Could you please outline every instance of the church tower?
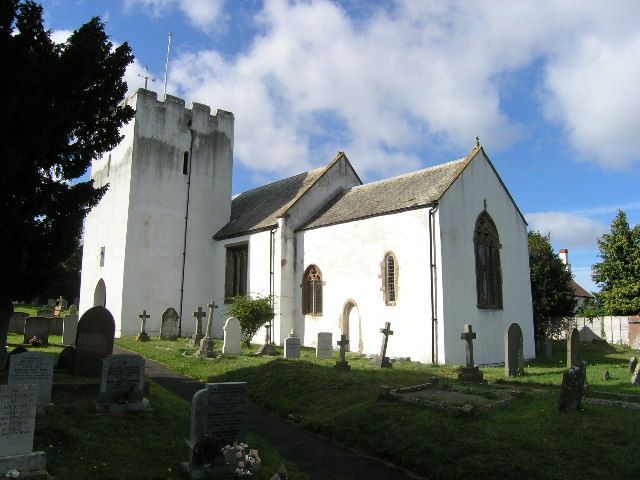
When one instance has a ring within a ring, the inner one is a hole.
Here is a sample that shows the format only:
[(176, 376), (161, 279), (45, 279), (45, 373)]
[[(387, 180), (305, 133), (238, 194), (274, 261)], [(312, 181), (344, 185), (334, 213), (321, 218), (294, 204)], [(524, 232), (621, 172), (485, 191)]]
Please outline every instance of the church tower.
[(213, 234), (229, 221), (230, 213), (234, 128), (233, 113), (219, 110), (212, 116), (209, 107), (195, 102), (189, 110), (182, 99), (167, 95), (164, 102), (158, 101), (156, 92), (140, 89), (126, 101), (136, 112), (134, 119), (122, 128), (123, 140), (115, 149), (93, 163), (91, 177), (98, 187), (109, 183), (109, 190), (87, 217), (85, 225), (81, 283), (80, 314), (95, 305), (105, 305), (112, 313), (116, 321), (116, 336), (137, 334), (140, 327), (139, 315), (144, 308), (151, 317), (147, 322), (147, 332), (151, 335), (159, 335), (162, 312), (170, 306), (181, 312), (181, 334), (186, 335), (193, 331), (193, 310), (199, 305), (205, 307), (212, 297), (215, 257)]

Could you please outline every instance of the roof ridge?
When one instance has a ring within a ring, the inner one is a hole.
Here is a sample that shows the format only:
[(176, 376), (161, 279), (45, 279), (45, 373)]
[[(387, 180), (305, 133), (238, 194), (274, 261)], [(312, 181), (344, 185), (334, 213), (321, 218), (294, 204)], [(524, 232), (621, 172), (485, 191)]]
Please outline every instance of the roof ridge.
[(326, 166), (322, 166), (305, 171), (277, 180), (246, 190), (231, 196), (232, 199), (244, 194), (273, 185), (278, 183), (283, 182), (302, 175), (307, 175), (312, 172), (326, 168)]

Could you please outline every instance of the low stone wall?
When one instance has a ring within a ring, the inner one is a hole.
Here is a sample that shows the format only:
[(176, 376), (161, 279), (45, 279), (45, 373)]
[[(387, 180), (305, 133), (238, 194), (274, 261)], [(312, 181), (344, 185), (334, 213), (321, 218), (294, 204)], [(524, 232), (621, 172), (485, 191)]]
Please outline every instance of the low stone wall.
[(578, 317), (573, 319), (573, 323), (579, 331), (580, 335), (580, 340), (584, 342), (603, 340), (611, 344), (618, 344), (629, 345), (633, 348), (640, 349), (640, 316), (607, 316), (603, 317), (588, 318)]

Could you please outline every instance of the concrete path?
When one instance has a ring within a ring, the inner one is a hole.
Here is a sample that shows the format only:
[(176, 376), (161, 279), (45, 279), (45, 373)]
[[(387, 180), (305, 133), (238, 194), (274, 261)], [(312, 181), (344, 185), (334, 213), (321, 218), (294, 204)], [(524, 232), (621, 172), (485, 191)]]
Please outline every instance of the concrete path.
[[(307, 474), (314, 480), (346, 480), (355, 479), (378, 480), (413, 480), (425, 478), (376, 459), (365, 456), (339, 446), (324, 437), (302, 429), (293, 423), (271, 414), (250, 402), (248, 413), (248, 428), (250, 432), (265, 439), (284, 459), (294, 462), (298, 468)], [(176, 372), (153, 360), (145, 359), (145, 375), (170, 391), (190, 402), (194, 393), (203, 388), (203, 383)], [(116, 346), (114, 346), (114, 353), (134, 353)]]

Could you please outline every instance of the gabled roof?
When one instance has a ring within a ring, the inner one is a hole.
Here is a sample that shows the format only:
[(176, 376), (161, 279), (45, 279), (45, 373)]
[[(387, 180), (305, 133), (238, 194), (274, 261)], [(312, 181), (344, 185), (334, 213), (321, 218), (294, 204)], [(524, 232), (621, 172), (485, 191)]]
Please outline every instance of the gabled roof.
[(583, 287), (578, 284), (573, 280), (571, 282), (571, 288), (573, 292), (574, 297), (587, 298), (593, 298), (593, 296), (590, 292), (586, 291)]
[(325, 166), (262, 186), (242, 193), (232, 198), (230, 221), (214, 235), (214, 239), (219, 240), (270, 229), (277, 224), (277, 220), (288, 212), (303, 195), (334, 165), (343, 158), (348, 161), (343, 152), (339, 152), (332, 162)]

